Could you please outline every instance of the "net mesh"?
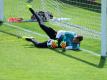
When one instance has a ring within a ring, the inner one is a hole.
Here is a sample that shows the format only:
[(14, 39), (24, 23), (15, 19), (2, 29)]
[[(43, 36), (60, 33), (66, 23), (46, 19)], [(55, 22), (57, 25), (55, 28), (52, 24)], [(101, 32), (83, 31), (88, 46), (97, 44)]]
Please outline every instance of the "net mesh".
[[(54, 25), (56, 25), (60, 27), (60, 29), (69, 30), (69, 31), (73, 31), (84, 36), (84, 40), (81, 46), (86, 49), (93, 51), (97, 53), (100, 53), (101, 49), (100, 47), (101, 45), (100, 40), (101, 40), (100, 36), (101, 38), (101, 0), (32, 0), (32, 2), (28, 3), (32, 5), (33, 9), (35, 9), (35, 11), (47, 11), (52, 12), (52, 13), (54, 17), (52, 20), (50, 20), (49, 24)], [(14, 0), (8, 0), (10, 1), (4, 0), (5, 2), (5, 20), (6, 22), (9, 17), (20, 17), (26, 20), (30, 19), (31, 15), (31, 14), (26, 7), (26, 1), (28, 0), (15, 0), (15, 3)], [(97, 49), (92, 48), (90, 47), (94, 47)], [(9, 4), (10, 6), (7, 5)]]

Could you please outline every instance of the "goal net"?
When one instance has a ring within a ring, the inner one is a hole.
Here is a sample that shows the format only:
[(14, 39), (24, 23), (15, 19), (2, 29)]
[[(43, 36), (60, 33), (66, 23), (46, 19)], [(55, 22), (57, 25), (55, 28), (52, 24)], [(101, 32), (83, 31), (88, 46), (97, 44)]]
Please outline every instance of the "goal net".
[[(0, 0), (0, 1), (4, 1), (4, 6), (5, 4), (4, 11), (4, 21), (7, 22), (8, 20), (8, 18), (13, 17), (23, 18), (26, 22), (30, 20), (32, 15), (26, 7), (26, 3), (27, 4), (33, 5), (32, 6), (35, 11), (42, 11), (46, 12), (48, 11), (52, 13), (53, 17), (53, 19), (49, 20), (48, 25), (52, 25), (50, 26), (56, 29), (61, 29), (75, 32), (84, 36), (84, 39), (82, 43), (81, 42), (81, 47), (82, 49), (91, 53), (96, 53), (99, 55), (106, 56), (107, 48), (107, 28), (104, 26), (107, 26), (106, 22), (107, 14), (106, 15), (107, 8), (106, 10), (107, 1), (105, 0), (14, 0), (8, 0), (10, 1), (4, 0)], [(13, 23), (10, 25), (19, 25), (19, 23)], [(24, 24), (25, 25), (30, 23), (21, 23), (23, 27)], [(33, 28), (31, 29), (27, 27), (24, 27), (32, 31), (33, 29)], [(3, 10), (0, 7), (1, 11)], [(2, 15), (1, 13), (0, 15)]]

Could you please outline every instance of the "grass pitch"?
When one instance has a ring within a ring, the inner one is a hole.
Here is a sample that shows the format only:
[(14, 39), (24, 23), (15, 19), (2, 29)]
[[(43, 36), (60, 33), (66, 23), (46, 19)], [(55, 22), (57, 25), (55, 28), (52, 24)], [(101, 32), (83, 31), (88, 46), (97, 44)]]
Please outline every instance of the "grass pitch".
[[(7, 28), (10, 26), (3, 25), (1, 26), (0, 27), (0, 80), (107, 80), (106, 73), (107, 75), (107, 63), (106, 63), (104, 68), (98, 68), (98, 66), (100, 58), (99, 56), (95, 56), (85, 51), (73, 51), (69, 50), (65, 52), (61, 52), (61, 50), (55, 49), (57, 50), (53, 50), (45, 48), (46, 49), (38, 48), (34, 47), (32, 43), (28, 42), (23, 39), (18, 38), (13, 35), (8, 34), (2, 31), (3, 30), (12, 32), (11, 31), (11, 30)], [(16, 25), (42, 34), (46, 34), (38, 27), (37, 23), (15, 23), (11, 25)], [(89, 40), (85, 40), (81, 45), (81, 47), (83, 47), (87, 48), (96, 52), (99, 52), (100, 48), (96, 46), (100, 44), (96, 43), (95, 43)], [(37, 35), (35, 35), (35, 38), (40, 41), (44, 41), (48, 39), (41, 37)], [(60, 28), (56, 26), (53, 27), (58, 30), (60, 29)], [(5, 0), (6, 3), (10, 3), (12, 0), (7, 1)], [(93, 43), (93, 45), (91, 44), (87, 46), (86, 43)], [(9, 7), (11, 5), (6, 5), (6, 7)], [(8, 11), (4, 11), (7, 12), (4, 14), (8, 14)], [(47, 25), (53, 26), (51, 25), (47, 23)]]
[[(3, 33), (0, 32), (0, 70), (0, 79), (3, 80), (48, 80), (60, 80), (58, 79), (65, 80), (73, 80), (71, 79), (78, 80), (96, 80), (94, 79), (101, 80), (105, 80), (107, 79), (106, 74), (107, 74), (106, 70), (107, 70), (106, 64), (104, 68), (101, 68), (103, 69), (97, 67), (99, 62), (99, 58), (98, 56), (94, 56), (90, 54), (83, 51), (75, 52), (77, 51), (67, 51), (63, 53), (57, 50), (46, 49), (36, 48), (32, 45), (33, 44), (25, 41), (26, 40), (19, 39), (13, 36)], [(42, 41), (42, 38), (38, 37), (38, 39)]]

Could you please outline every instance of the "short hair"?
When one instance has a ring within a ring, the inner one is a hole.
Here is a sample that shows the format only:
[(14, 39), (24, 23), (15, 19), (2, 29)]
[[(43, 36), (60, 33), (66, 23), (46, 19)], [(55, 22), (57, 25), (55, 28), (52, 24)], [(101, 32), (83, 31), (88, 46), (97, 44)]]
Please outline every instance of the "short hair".
[(81, 41), (83, 40), (83, 36), (81, 35), (77, 35), (77, 40), (78, 38), (80, 42)]

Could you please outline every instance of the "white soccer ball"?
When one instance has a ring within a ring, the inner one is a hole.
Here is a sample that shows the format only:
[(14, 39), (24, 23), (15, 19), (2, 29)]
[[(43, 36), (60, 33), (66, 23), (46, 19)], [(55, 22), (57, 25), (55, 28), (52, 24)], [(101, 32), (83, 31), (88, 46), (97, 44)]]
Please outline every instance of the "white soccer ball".
[(49, 41), (48, 39), (47, 45), (48, 47), (53, 48), (57, 48), (58, 46), (58, 42), (59, 41), (55, 40), (50, 39)]

